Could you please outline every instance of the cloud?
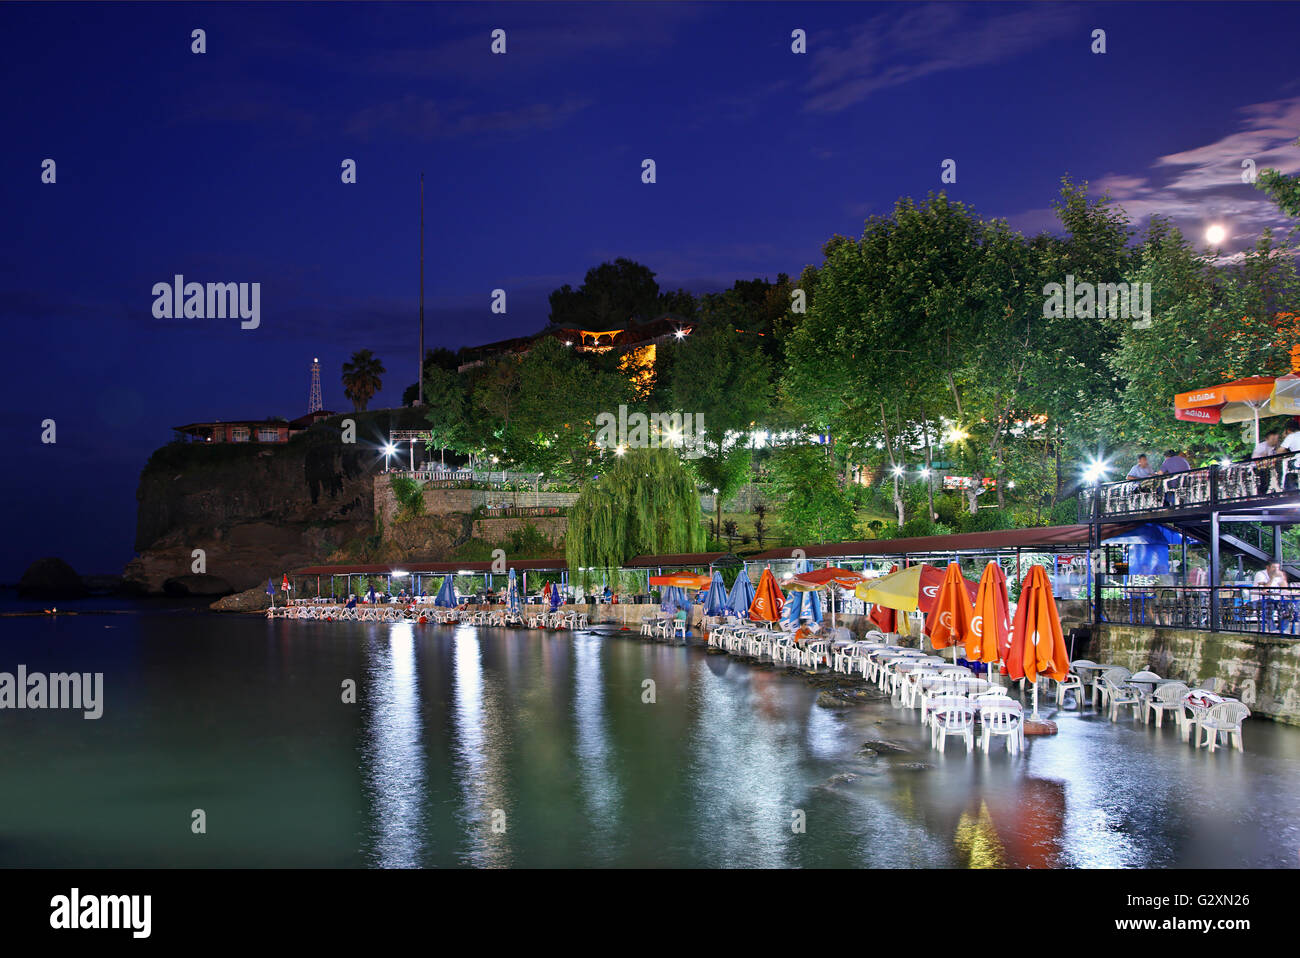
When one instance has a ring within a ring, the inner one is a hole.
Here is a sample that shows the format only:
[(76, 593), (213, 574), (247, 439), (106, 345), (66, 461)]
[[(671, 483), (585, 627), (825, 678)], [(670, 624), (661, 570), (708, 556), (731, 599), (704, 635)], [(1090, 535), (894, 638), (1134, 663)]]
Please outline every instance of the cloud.
[(1077, 13), (1056, 6), (1036, 5), (1011, 11), (990, 13), (987, 5), (976, 8), (954, 5), (922, 4), (901, 13), (882, 13), (844, 33), (821, 31), (810, 44), (814, 69), (805, 89), (811, 95), (804, 108), (811, 112), (829, 113), (844, 110), (881, 91), (930, 75), (1006, 61), (1060, 37), (1077, 24)]
[(1157, 157), (1145, 175), (1110, 173), (1091, 182), (1097, 192), (1105, 191), (1128, 212), (1135, 225), (1142, 226), (1155, 214), (1171, 219), (1192, 241), (1200, 243), (1205, 226), (1212, 222), (1222, 223), (1229, 231), (1224, 250), (1236, 253), (1253, 244), (1264, 227), (1284, 232), (1291, 224), (1267, 195), (1242, 180), (1243, 160), (1253, 160), (1257, 172), (1270, 167), (1292, 175), (1300, 171), (1300, 148), (1295, 145), (1300, 126), (1300, 97), (1251, 104), (1240, 109), (1238, 128), (1207, 144)]

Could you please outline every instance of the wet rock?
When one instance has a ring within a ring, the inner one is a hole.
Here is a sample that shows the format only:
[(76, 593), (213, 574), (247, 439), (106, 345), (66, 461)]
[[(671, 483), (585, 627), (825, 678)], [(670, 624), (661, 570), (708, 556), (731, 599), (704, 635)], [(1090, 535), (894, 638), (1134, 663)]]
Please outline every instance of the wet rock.
[(927, 763), (915, 762), (902, 763), (892, 766), (897, 770), (914, 772), (930, 770), (936, 767)]
[(220, 577), (206, 574), (188, 574), (167, 579), (163, 584), (164, 594), (175, 596), (215, 596), (228, 594), (234, 591), (228, 582)]
[(1025, 720), (1023, 727), (1024, 734), (1027, 736), (1042, 735), (1052, 735), (1057, 734), (1058, 730), (1056, 723), (1049, 721), (1039, 721)]
[(47, 599), (65, 599), (85, 597), (88, 591), (80, 576), (64, 561), (56, 557), (44, 557), (33, 562), (24, 573), (17, 586), (19, 596)]
[(831, 692), (824, 691), (820, 692), (816, 700), (816, 704), (823, 707), (832, 708), (845, 708), (852, 707), (855, 703), (847, 700)]
[(910, 754), (911, 750), (899, 744), (883, 740), (874, 740), (864, 743), (860, 750), (865, 752), (869, 751), (879, 755), (887, 755)]
[(857, 774), (848, 772), (842, 772), (831, 776), (823, 783), (823, 787), (828, 787), (832, 788), (840, 785), (852, 783), (857, 780), (859, 776)]

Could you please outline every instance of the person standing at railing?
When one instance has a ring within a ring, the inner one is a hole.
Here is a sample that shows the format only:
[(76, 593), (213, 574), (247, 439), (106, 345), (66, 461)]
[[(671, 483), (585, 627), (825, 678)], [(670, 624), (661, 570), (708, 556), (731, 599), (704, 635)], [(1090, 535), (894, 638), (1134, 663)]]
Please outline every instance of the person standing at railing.
[(1140, 454), (1137, 458), (1136, 464), (1131, 468), (1126, 477), (1127, 479), (1136, 480), (1146, 479), (1153, 476), (1155, 472), (1149, 465), (1147, 454)]

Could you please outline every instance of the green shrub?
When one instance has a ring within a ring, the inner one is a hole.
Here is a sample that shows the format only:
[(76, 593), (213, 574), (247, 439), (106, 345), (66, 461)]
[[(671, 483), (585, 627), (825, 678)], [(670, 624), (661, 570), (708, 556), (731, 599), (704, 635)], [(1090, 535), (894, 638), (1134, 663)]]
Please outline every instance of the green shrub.
[(424, 508), (423, 487), (421, 483), (407, 476), (394, 475), (390, 479), (390, 483), (394, 496), (399, 506), (398, 517), (399, 521), (409, 520), (424, 514)]

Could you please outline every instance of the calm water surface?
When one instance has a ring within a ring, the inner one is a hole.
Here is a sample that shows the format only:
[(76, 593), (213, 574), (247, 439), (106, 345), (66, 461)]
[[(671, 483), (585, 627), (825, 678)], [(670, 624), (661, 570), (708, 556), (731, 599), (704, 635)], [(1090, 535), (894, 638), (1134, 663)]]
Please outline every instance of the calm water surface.
[[(127, 614), (0, 619), (0, 670), (104, 672), (104, 716), (89, 722), (78, 712), (1, 710), (0, 866), (421, 866), (1294, 867), (1300, 864), (1300, 729), (1248, 721), (1245, 754), (1196, 752), (1166, 729), (1060, 712), (1058, 736), (1032, 740), (1026, 756), (967, 754), (957, 742), (942, 756), (929, 750), (914, 713), (880, 703), (838, 711), (816, 706), (816, 691), (802, 679), (689, 649), (644, 644), (636, 637), (427, 626), (273, 621), (146, 606)], [(874, 759), (859, 748), (871, 739), (886, 739), (909, 751)], [(206, 812), (207, 834), (191, 834), (192, 810)], [(357, 703), (342, 702), (345, 681), (356, 681)], [(655, 682), (655, 703), (642, 702), (645, 680)], [(807, 819), (804, 834), (792, 830), (797, 810)]]

